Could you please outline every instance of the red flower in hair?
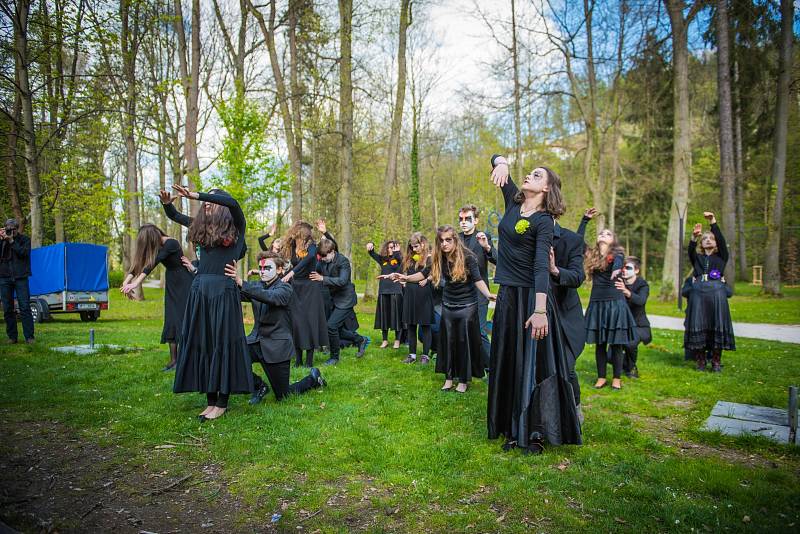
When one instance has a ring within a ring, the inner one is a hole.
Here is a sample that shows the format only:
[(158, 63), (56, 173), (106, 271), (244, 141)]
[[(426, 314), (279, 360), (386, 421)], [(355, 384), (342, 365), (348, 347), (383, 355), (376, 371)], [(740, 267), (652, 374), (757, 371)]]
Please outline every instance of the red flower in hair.
[(606, 262), (611, 265), (614, 261), (614, 255), (612, 254), (608, 254), (606, 258)]
[(233, 240), (230, 238), (227, 237), (222, 240), (222, 244), (224, 247), (228, 247), (232, 245), (233, 244)]

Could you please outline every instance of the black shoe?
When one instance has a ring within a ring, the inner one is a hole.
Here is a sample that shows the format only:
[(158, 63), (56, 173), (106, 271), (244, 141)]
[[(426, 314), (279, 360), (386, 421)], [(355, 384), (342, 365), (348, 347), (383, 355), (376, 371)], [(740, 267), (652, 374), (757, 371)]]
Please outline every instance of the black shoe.
[(356, 355), (357, 359), (363, 357), (367, 348), (371, 342), (371, 339), (367, 336), (363, 336), (361, 342), (358, 347), (358, 351)]
[(502, 446), (502, 450), (506, 452), (510, 451), (516, 448), (517, 448), (517, 441), (513, 440), (507, 440)]
[(264, 397), (268, 394), (270, 390), (266, 383), (259, 388), (254, 392), (249, 401), (249, 404), (254, 405), (260, 403)]
[(29, 338), (25, 340), (26, 345), (27, 344), (33, 344), (35, 343), (35, 339), (33, 338)]
[(162, 369), (163, 372), (166, 372), (175, 370), (176, 366), (176, 363), (173, 363), (169, 364)]
[(324, 387), (328, 384), (321, 375), (321, 373), (318, 368), (312, 367), (308, 375), (316, 382), (317, 387)]
[(627, 376), (630, 378), (638, 379), (639, 377), (638, 368), (634, 367), (628, 374)]
[(18, 340), (16, 339), (9, 339), (4, 343), (9, 344), (17, 344), (18, 342)]
[(325, 363), (325, 365), (337, 365), (339, 361), (339, 359), (337, 358), (329, 358)]

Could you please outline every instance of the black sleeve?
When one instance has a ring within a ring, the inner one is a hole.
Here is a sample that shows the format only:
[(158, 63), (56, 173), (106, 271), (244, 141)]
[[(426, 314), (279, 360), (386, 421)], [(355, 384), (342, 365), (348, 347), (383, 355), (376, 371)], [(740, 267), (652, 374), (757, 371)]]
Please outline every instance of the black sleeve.
[(580, 287), (585, 279), (584, 260), (584, 243), (582, 239), (575, 239), (570, 245), (568, 250), (567, 267), (558, 267), (559, 275), (553, 278), (556, 285), (565, 287), (574, 288)]
[(270, 249), (269, 248), (266, 242), (268, 238), (269, 240), (270, 235), (269, 233), (265, 233), (265, 234), (259, 237), (258, 236), (258, 241), (260, 249), (263, 251), (267, 251)]
[(230, 211), (233, 219), (234, 224), (238, 231), (240, 236), (244, 236), (246, 229), (246, 220), (239, 204), (235, 199), (227, 195), (204, 193), (198, 193), (198, 198), (200, 201), (213, 203), (227, 207)]
[(585, 235), (586, 228), (588, 224), (591, 219), (585, 216), (584, 217), (583, 216), (576, 232), (579, 235), (583, 238)]
[(552, 216), (543, 214), (536, 219), (536, 239), (534, 263), (534, 284), (535, 292), (540, 293), (547, 293), (549, 286), (549, 255), (553, 242), (554, 222)]
[(334, 246), (334, 250), (339, 253), (339, 249), (338, 244), (330, 232), (326, 232), (322, 235), (324, 235), (324, 237), (332, 242)]
[(316, 264), (317, 260), (317, 248), (315, 244), (311, 243), (307, 250), (307, 255), (303, 258), (298, 263), (292, 270), (295, 273), (305, 268), (313, 263)]
[(171, 220), (182, 226), (186, 227), (190, 227), (192, 223), (193, 218), (179, 212), (172, 203), (167, 204), (162, 204), (164, 210), (167, 217)]
[(291, 300), (293, 291), (290, 285), (282, 283), (277, 283), (271, 287), (266, 288), (243, 284), (241, 291), (242, 295), (249, 299), (261, 302), (269, 305), (280, 306), (288, 306)]
[(429, 256), (426, 262), (425, 266), (421, 272), (426, 279), (430, 276), (432, 267), (432, 260), (430, 256)]
[(474, 284), (482, 280), (477, 260), (474, 255), (475, 254), (469, 253), (465, 253), (465, 260), (467, 272), (470, 279)]
[(490, 249), (487, 253), (484, 249), (484, 251), (487, 261), (493, 264), (497, 265), (497, 250), (493, 243), (491, 236), (487, 234), (487, 239), (490, 245)]
[(729, 253), (726, 241), (718, 225), (715, 223), (711, 225), (711, 230), (715, 237), (716, 242), (718, 250), (718, 255), (726, 264), (729, 258)]
[(620, 254), (615, 254), (614, 259), (614, 261), (612, 267), (612, 271), (617, 270), (622, 268), (624, 263), (624, 255)]
[(697, 257), (697, 243), (694, 239), (690, 239), (687, 248), (688, 255), (690, 263), (693, 269), (695, 268)]
[(372, 251), (368, 251), (368, 253), (373, 260), (377, 262), (379, 266), (382, 266), (383, 259), (373, 250)]
[(325, 276), (323, 279), (323, 285), (338, 288), (344, 287), (350, 283), (351, 279), (351, 269), (349, 261), (346, 261), (341, 263), (338, 276)]
[(649, 296), (649, 288), (648, 284), (644, 283), (640, 287), (637, 291), (631, 291), (631, 295), (629, 298), (629, 300), (632, 304), (640, 306), (644, 306)]
[(16, 254), (20, 259), (26, 259), (30, 257), (31, 247), (31, 243), (30, 239), (26, 236), (18, 235), (11, 244), (11, 248)]
[(168, 239), (161, 247), (154, 261), (153, 265), (145, 267), (143, 270), (144, 274), (147, 276), (154, 270), (157, 265), (165, 260), (171, 255), (177, 252), (182, 252), (179, 242), (174, 239)]
[[(519, 190), (513, 181), (509, 173), (508, 181), (501, 189), (504, 198), (505, 210), (508, 210), (510, 206), (514, 203), (514, 198)], [(491, 157), (491, 163), (493, 170), (496, 165), (495, 160), (501, 155), (496, 154)]]

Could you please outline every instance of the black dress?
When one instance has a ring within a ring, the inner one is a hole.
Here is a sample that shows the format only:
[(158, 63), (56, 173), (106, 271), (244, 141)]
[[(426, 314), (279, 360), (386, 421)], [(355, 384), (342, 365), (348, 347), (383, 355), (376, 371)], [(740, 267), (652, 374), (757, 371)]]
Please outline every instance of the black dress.
[[(380, 330), (393, 330), (400, 333), (403, 329), (403, 310), (402, 295), (403, 289), (401, 285), (386, 279), (380, 279), (374, 324), (374, 328)], [(369, 251), (369, 255), (377, 262), (381, 269), (381, 275), (385, 275), (400, 272), (402, 265), (402, 256), (397, 252), (388, 257), (381, 257), (374, 251)]]
[[(418, 282), (407, 282), (403, 290), (403, 325), (419, 325), (426, 326), (434, 324), (433, 301), (433, 293), (431, 281), (427, 281), (425, 285), (421, 286)], [(411, 276), (420, 272), (427, 279), (430, 274), (431, 266), (431, 260), (429, 256), (424, 267), (418, 269), (415, 263), (410, 266), (404, 274)]]
[(306, 255), (301, 258), (293, 251), (291, 261), (293, 268), (294, 276), (291, 281), (295, 296), (291, 304), (291, 308), (294, 343), (296, 349), (303, 350), (315, 350), (329, 345), (327, 329), (326, 306), (321, 283), (310, 280), (309, 275), (317, 266), (317, 247), (313, 243), (307, 248)]
[[(174, 393), (195, 392), (229, 394), (233, 393), (252, 394), (253, 386), (250, 357), (246, 344), (239, 290), (234, 281), (224, 274), (225, 265), (241, 258), (245, 251), (245, 238), (246, 224), (244, 215), (237, 201), (228, 195), (199, 193), (199, 201), (223, 205), (230, 210), (237, 233), (236, 239), (227, 246), (200, 247), (198, 270), (191, 286), (184, 316), (173, 389)], [(170, 204), (164, 206), (170, 218), (188, 227), (191, 223), (191, 218), (178, 214), (174, 207)]]
[[(549, 252), (553, 241), (554, 221), (551, 215), (540, 211), (524, 218), (513, 198), (519, 190), (510, 179), (502, 189), (506, 210), (498, 228), (499, 245), (495, 282), (500, 284), (493, 320), (493, 332), (491, 346), (487, 415), (488, 437), (493, 440), (503, 434), (508, 441), (516, 441), (519, 447), (528, 448), (532, 441), (546, 441), (554, 445), (582, 442), (574, 395), (569, 379), (570, 369), (563, 333), (553, 301), (549, 277)], [(549, 333), (544, 339), (534, 340), (524, 324), (533, 312), (536, 292), (547, 293), (547, 313)]]
[(164, 300), (164, 323), (160, 343), (177, 343), (181, 334), (183, 320), (190, 288), (194, 277), (182, 264), (181, 259), (183, 252), (180, 243), (174, 239), (167, 239), (160, 249), (152, 266), (144, 269), (144, 274), (149, 275), (158, 263), (164, 264), (166, 272), (166, 278)]
[(697, 254), (697, 243), (693, 240), (689, 240), (688, 251), (689, 258), (693, 268), (693, 280), (691, 288), (691, 298), (688, 297), (685, 323), (684, 348), (694, 351), (702, 351), (735, 350), (735, 339), (728, 301), (730, 287), (721, 279), (728, 259), (728, 251), (726, 241), (717, 224), (711, 224), (711, 230), (715, 237), (718, 252), (711, 255)]
[(444, 373), (448, 379), (455, 379), (461, 383), (469, 383), (473, 377), (483, 377), (484, 371), (482, 363), (485, 359), (478, 314), (478, 293), (475, 283), (481, 281), (477, 260), (471, 252), (464, 248), (465, 258), (466, 281), (453, 281), (448, 262), (442, 262), (442, 273), (444, 281), (442, 313), (439, 336), (439, 344), (435, 369), (437, 373)]
[(612, 272), (622, 268), (624, 258), (622, 254), (616, 253), (610, 253), (605, 268), (592, 272), (592, 285), (589, 304), (585, 314), (586, 344), (628, 345), (638, 340), (636, 332), (636, 323), (622, 291), (616, 288), (615, 283), (611, 276)]

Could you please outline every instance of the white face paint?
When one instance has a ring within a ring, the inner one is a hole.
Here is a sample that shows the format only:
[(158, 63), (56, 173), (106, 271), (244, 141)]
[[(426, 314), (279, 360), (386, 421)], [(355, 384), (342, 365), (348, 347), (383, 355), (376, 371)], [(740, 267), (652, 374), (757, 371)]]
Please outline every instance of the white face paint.
[(633, 280), (636, 276), (635, 268), (632, 263), (628, 263), (623, 266), (622, 272), (622, 276), (624, 280), (629, 281)]
[(269, 284), (278, 277), (278, 272), (277, 267), (273, 259), (269, 258), (265, 259), (261, 259), (259, 262), (260, 277), (261, 281)]
[(459, 212), (459, 226), (462, 231), (466, 234), (470, 234), (474, 230), (475, 226), (475, 217), (472, 211), (467, 212)]
[(333, 261), (335, 257), (336, 253), (335, 251), (331, 251), (331, 252), (321, 258), (322, 262), (329, 263)]

